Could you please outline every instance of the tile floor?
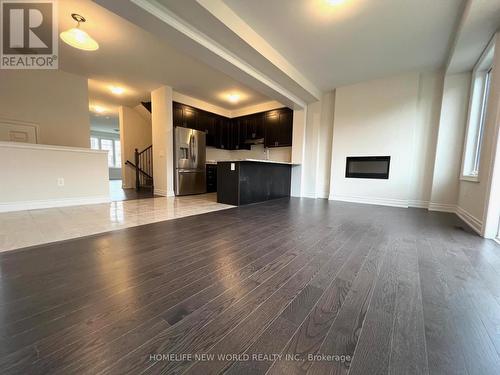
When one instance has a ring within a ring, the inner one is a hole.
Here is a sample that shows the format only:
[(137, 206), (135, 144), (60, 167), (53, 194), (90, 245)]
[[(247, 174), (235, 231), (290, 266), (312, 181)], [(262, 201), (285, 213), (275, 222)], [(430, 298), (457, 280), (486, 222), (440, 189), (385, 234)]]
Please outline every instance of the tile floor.
[(20, 248), (74, 238), (161, 221), (230, 208), (234, 206), (216, 203), (216, 193), (179, 197), (165, 197), (146, 199), (119, 201), (103, 204), (66, 207), (4, 213), (0, 213), (0, 252)]

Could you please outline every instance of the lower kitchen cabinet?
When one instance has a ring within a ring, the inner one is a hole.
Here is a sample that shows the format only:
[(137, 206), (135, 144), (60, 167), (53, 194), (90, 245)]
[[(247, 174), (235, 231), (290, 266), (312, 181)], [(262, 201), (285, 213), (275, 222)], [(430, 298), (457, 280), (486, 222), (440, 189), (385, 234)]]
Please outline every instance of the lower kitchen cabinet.
[(215, 192), (217, 191), (217, 164), (207, 164), (206, 167), (206, 185), (207, 183), (206, 189), (208, 193)]

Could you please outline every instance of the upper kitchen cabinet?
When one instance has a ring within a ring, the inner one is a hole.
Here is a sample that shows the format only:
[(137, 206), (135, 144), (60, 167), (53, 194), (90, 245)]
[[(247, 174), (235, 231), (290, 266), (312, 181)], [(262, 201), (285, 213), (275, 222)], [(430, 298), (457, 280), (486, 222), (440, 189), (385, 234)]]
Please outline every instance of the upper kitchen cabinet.
[(292, 135), (293, 111), (287, 108), (283, 108), (239, 117), (232, 119), (183, 104), (175, 102), (173, 104), (173, 116), (174, 126), (178, 126), (190, 128), (206, 132), (206, 145), (229, 150), (250, 149), (251, 144), (261, 143), (257, 140), (264, 140), (265, 147), (284, 147), (292, 145)]
[(203, 124), (204, 125), (201, 130), (205, 131), (206, 135), (206, 145), (209, 146), (215, 146), (216, 138), (216, 116), (212, 114), (208, 113), (204, 113), (206, 114), (204, 119)]
[(243, 142), (247, 140), (253, 140), (260, 139), (264, 138), (264, 113), (259, 113), (240, 117), (235, 119), (238, 123), (240, 130), (240, 137), (242, 138)]
[(198, 121), (198, 110), (189, 106), (174, 102), (173, 105), (173, 126), (179, 126), (188, 128), (197, 129)]
[(292, 146), (293, 120), (293, 111), (287, 108), (281, 108), (283, 109), (272, 110), (265, 113), (264, 119), (265, 147), (283, 147)]

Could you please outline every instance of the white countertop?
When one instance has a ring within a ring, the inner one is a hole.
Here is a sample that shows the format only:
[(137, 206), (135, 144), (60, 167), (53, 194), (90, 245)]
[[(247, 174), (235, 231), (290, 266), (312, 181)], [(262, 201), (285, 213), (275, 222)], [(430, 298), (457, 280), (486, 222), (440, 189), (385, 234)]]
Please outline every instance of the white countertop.
[(300, 165), (296, 163), (295, 163), (280, 161), (268, 160), (254, 159), (250, 159), (246, 158), (248, 159), (244, 159), (224, 160), (217, 161), (213, 160), (208, 160), (207, 159), (206, 164), (216, 164), (219, 162), (252, 162), (271, 163), (275, 164), (296, 165)]

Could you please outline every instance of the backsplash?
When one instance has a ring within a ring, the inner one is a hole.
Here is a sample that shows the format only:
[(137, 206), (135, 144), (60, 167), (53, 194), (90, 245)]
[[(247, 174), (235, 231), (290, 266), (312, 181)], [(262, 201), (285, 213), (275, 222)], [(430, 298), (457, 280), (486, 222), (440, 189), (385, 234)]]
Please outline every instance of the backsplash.
[(292, 147), (284, 147), (268, 148), (269, 156), (270, 157), (266, 158), (266, 151), (263, 145), (252, 145), (250, 150), (226, 150), (209, 147), (206, 148), (206, 160), (213, 161), (217, 161), (241, 159), (257, 159), (287, 162), (291, 162), (291, 155)]

